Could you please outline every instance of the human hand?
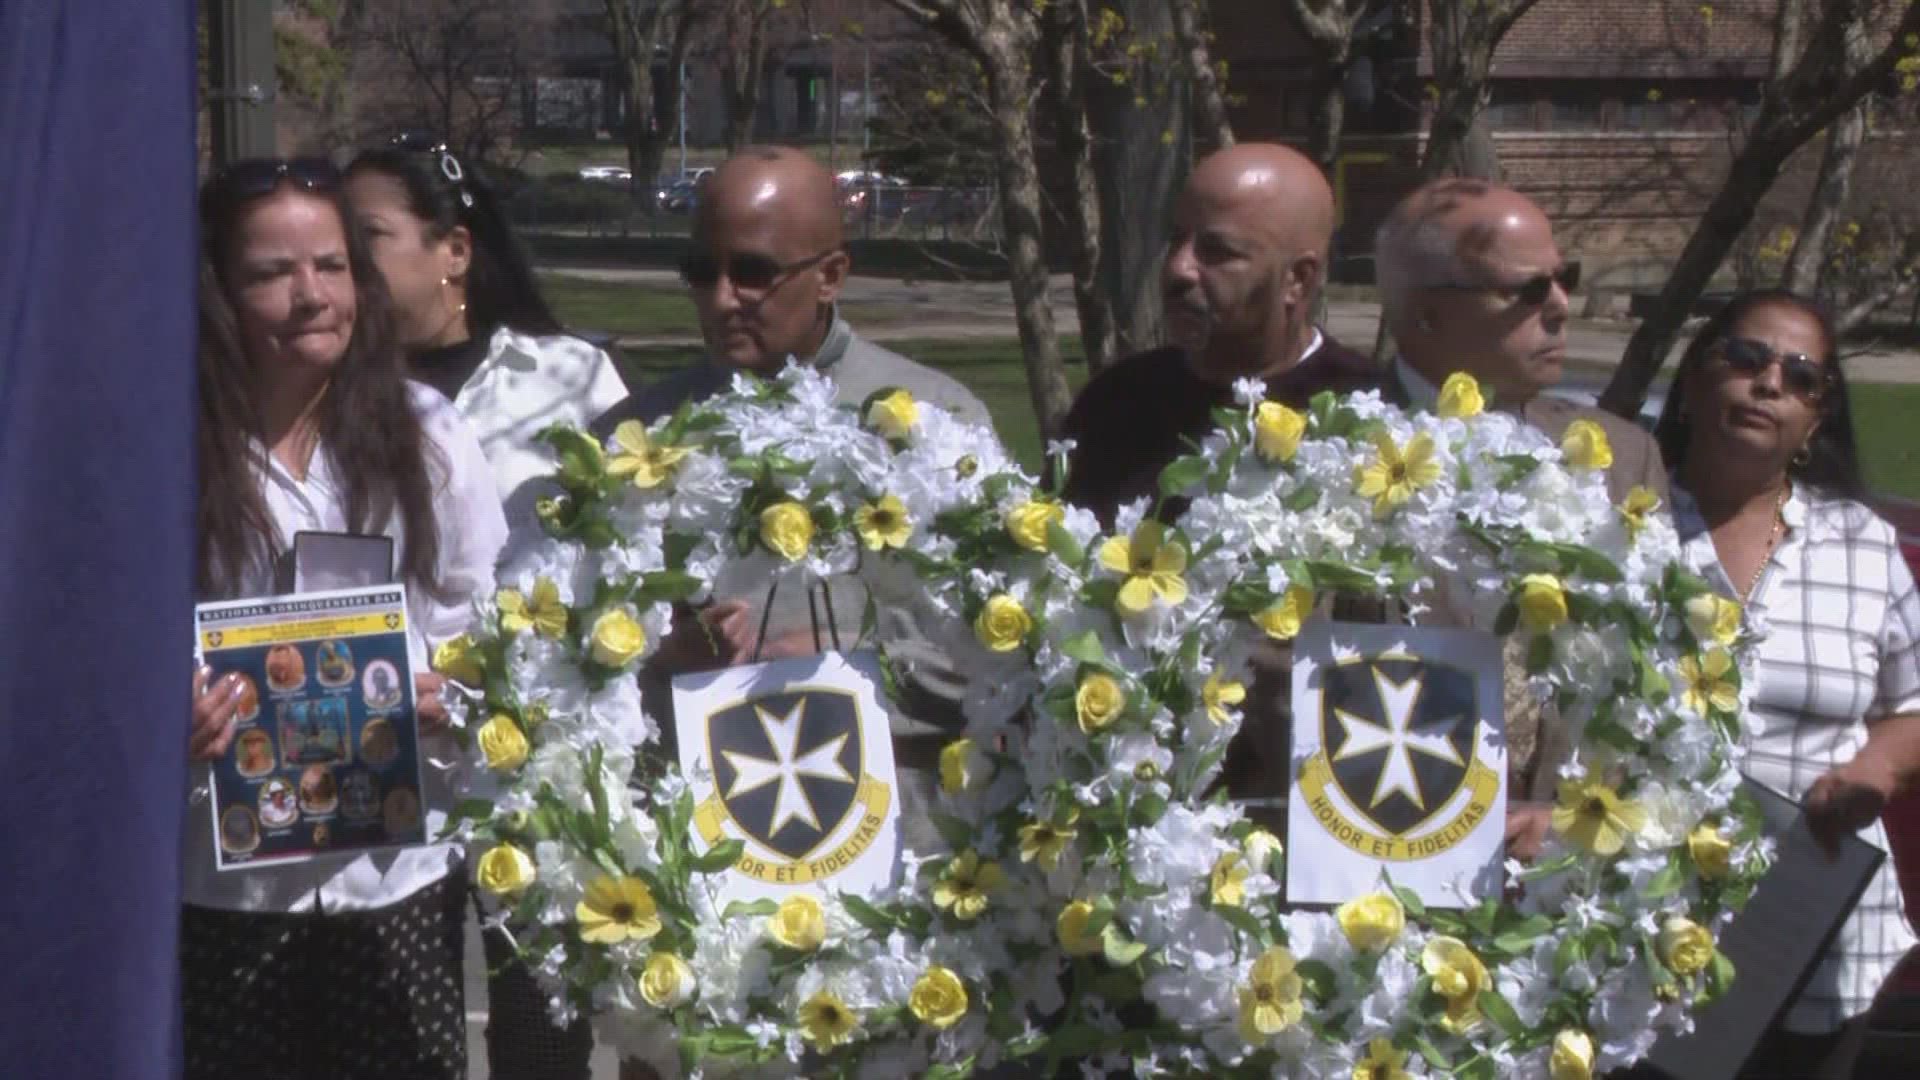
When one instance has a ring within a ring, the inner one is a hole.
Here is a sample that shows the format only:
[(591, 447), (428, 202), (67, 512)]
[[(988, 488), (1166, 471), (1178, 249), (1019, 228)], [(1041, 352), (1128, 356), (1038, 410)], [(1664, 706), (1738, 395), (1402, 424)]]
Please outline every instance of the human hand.
[(1551, 828), (1552, 805), (1546, 803), (1514, 801), (1509, 803), (1507, 811), (1505, 841), (1508, 857), (1530, 862), (1537, 857)]
[(211, 761), (225, 754), (233, 739), (236, 719), (244, 689), (243, 678), (238, 672), (231, 672), (215, 680), (211, 668), (203, 665), (194, 672), (192, 679), (192, 704), (189, 737), (189, 759), (195, 761)]
[(1841, 837), (1866, 827), (1879, 817), (1896, 790), (1898, 778), (1893, 768), (1878, 754), (1865, 750), (1847, 762), (1835, 767), (1817, 779), (1808, 790), (1803, 802), (1803, 809), (1810, 830), (1829, 859), (1837, 859)]
[(437, 673), (427, 672), (414, 675), (416, 723), (420, 734), (433, 734), (446, 730), (450, 724), (450, 717), (442, 695), (442, 690), (446, 681), (445, 677)]

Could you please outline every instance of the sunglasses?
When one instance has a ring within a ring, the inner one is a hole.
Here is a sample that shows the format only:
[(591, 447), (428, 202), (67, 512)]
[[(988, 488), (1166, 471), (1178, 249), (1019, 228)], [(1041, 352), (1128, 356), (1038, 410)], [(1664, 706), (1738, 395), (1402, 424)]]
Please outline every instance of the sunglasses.
[(1765, 343), (1750, 338), (1732, 336), (1722, 339), (1713, 353), (1729, 369), (1744, 376), (1757, 377), (1777, 360), (1781, 366), (1782, 385), (1790, 392), (1802, 398), (1816, 399), (1824, 393), (1831, 379), (1831, 373), (1825, 365), (1804, 354), (1780, 352)]
[(220, 170), (214, 182), (214, 192), (226, 199), (243, 201), (267, 195), (282, 184), (290, 184), (304, 191), (331, 191), (341, 182), (341, 173), (330, 161), (317, 158), (291, 159), (248, 159), (231, 163)]
[(451, 184), (455, 185), (463, 206), (471, 208), (473, 204), (473, 197), (464, 185), (466, 171), (444, 141), (423, 133), (400, 133), (389, 139), (389, 145), (402, 150), (434, 156), (441, 175)]
[(1568, 295), (1577, 290), (1583, 272), (1580, 261), (1569, 261), (1555, 271), (1541, 273), (1514, 284), (1476, 284), (1442, 283), (1431, 287), (1443, 289), (1466, 291), (1501, 291), (1511, 293), (1517, 301), (1528, 306), (1539, 306), (1547, 302), (1555, 283)]
[(681, 276), (688, 286), (697, 289), (709, 289), (716, 286), (723, 272), (736, 290), (759, 293), (769, 291), (790, 275), (817, 265), (838, 252), (837, 248), (797, 261), (783, 264), (769, 256), (751, 253), (734, 253), (723, 262), (705, 253), (691, 253), (682, 258), (679, 269)]

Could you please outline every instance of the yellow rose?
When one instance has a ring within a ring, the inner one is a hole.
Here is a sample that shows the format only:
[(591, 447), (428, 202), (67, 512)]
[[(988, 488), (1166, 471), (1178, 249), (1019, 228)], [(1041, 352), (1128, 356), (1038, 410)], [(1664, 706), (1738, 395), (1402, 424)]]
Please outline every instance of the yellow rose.
[(1688, 600), (1684, 608), (1687, 625), (1697, 641), (1704, 645), (1731, 646), (1739, 635), (1742, 610), (1741, 604), (1713, 593), (1701, 593)]
[(987, 648), (997, 652), (1008, 652), (1019, 648), (1032, 628), (1032, 620), (1020, 602), (1009, 594), (997, 594), (989, 599), (977, 617), (974, 626), (977, 637)]
[(1687, 841), (1688, 851), (1702, 877), (1712, 880), (1724, 877), (1730, 869), (1731, 845), (1715, 825), (1702, 824), (1689, 834)]
[(477, 730), (476, 737), (490, 768), (497, 770), (513, 769), (524, 763), (529, 755), (529, 744), (518, 726), (507, 714), (496, 714)]
[(484, 681), (484, 668), (480, 654), (471, 636), (463, 633), (444, 642), (435, 648), (431, 664), (433, 670), (458, 683), (474, 687), (480, 686)]
[(1489, 984), (1488, 975), (1482, 962), (1463, 941), (1449, 936), (1436, 936), (1429, 940), (1422, 952), (1422, 969), (1431, 978), (1433, 990), (1445, 1001), (1444, 1027), (1457, 1034), (1467, 1031), (1479, 1021), (1478, 997)]
[(1283, 597), (1272, 606), (1256, 614), (1253, 619), (1269, 636), (1279, 640), (1289, 640), (1297, 636), (1305, 619), (1312, 613), (1315, 600), (1313, 590), (1303, 585), (1289, 586)]
[(1040, 498), (1021, 503), (1006, 512), (1005, 525), (1010, 535), (1020, 547), (1036, 552), (1047, 550), (1050, 525), (1064, 522), (1065, 511), (1062, 505), (1050, 499)]
[(1574, 1029), (1562, 1029), (1554, 1038), (1550, 1059), (1550, 1080), (1591, 1080), (1595, 1054), (1592, 1040), (1585, 1032)]
[(616, 669), (624, 667), (640, 656), (647, 646), (646, 632), (624, 609), (614, 608), (603, 613), (594, 622), (590, 635), (592, 658), (603, 666)]
[(952, 1027), (965, 1015), (968, 1005), (967, 990), (955, 973), (943, 967), (933, 965), (914, 984), (909, 997), (909, 1009), (916, 1018), (932, 1027), (943, 1030)]
[(918, 406), (909, 392), (903, 389), (896, 389), (890, 393), (874, 400), (867, 410), (866, 421), (868, 425), (887, 439), (901, 439), (906, 437), (918, 422)]
[(946, 794), (953, 795), (976, 789), (990, 777), (992, 772), (991, 762), (977, 750), (975, 742), (968, 738), (959, 738), (942, 748), (939, 760), (941, 787)]
[(1075, 695), (1075, 707), (1077, 722), (1083, 733), (1092, 735), (1109, 727), (1123, 712), (1126, 702), (1126, 694), (1117, 681), (1104, 673), (1094, 672), (1082, 677)]
[(1566, 596), (1560, 580), (1552, 574), (1528, 574), (1522, 578), (1518, 603), (1520, 622), (1534, 632), (1547, 632), (1567, 621), (1569, 614)]
[(1056, 933), (1062, 949), (1070, 956), (1087, 956), (1102, 952), (1101, 935), (1088, 932), (1088, 925), (1094, 912), (1094, 906), (1087, 901), (1076, 900), (1068, 903), (1062, 910), (1056, 921)]
[(813, 951), (825, 940), (826, 926), (823, 909), (817, 899), (808, 894), (796, 893), (781, 901), (776, 911), (768, 920), (768, 934), (779, 944), (787, 948), (803, 952)]
[(1695, 974), (1705, 969), (1711, 962), (1715, 949), (1713, 938), (1705, 928), (1687, 918), (1675, 916), (1663, 921), (1658, 940), (1658, 948), (1662, 961), (1675, 973), (1684, 976)]
[(500, 844), (487, 851), (480, 859), (477, 870), (479, 884), (488, 891), (498, 895), (505, 895), (521, 891), (533, 883), (537, 877), (536, 866), (527, 854), (511, 844)]
[(797, 562), (805, 556), (814, 533), (814, 526), (809, 510), (795, 501), (782, 501), (766, 508), (760, 515), (760, 539), (764, 545), (790, 562)]
[(1255, 410), (1253, 421), (1254, 445), (1260, 457), (1270, 462), (1285, 462), (1294, 458), (1308, 423), (1305, 415), (1277, 402), (1266, 401), (1259, 404)]
[(679, 956), (670, 952), (655, 952), (649, 957), (639, 981), (640, 994), (646, 1003), (656, 1008), (671, 1009), (683, 1004), (693, 997), (696, 983), (692, 970)]
[(1595, 421), (1580, 419), (1570, 424), (1562, 439), (1561, 448), (1567, 462), (1575, 468), (1586, 470), (1605, 470), (1613, 464), (1613, 457), (1609, 442), (1604, 429)]
[(1336, 910), (1337, 921), (1353, 947), (1361, 951), (1379, 951), (1397, 939), (1404, 927), (1405, 913), (1400, 901), (1390, 893), (1374, 892), (1343, 903)]
[(1456, 372), (1448, 376), (1440, 390), (1437, 403), (1436, 412), (1441, 418), (1470, 418), (1480, 415), (1485, 410), (1485, 400), (1479, 383), (1473, 376), (1464, 372)]

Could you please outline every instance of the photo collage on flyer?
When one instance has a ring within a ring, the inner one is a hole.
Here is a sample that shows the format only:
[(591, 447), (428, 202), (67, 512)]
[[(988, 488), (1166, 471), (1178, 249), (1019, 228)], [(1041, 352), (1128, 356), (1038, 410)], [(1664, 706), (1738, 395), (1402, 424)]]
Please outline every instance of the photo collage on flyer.
[(195, 610), (201, 658), (216, 678), (237, 671), (243, 680), (236, 732), (227, 753), (210, 767), (216, 858), (220, 870), (259, 866), (426, 842), (426, 829), (421, 799), (421, 768), (408, 652), (404, 587), (387, 586), (202, 605)]

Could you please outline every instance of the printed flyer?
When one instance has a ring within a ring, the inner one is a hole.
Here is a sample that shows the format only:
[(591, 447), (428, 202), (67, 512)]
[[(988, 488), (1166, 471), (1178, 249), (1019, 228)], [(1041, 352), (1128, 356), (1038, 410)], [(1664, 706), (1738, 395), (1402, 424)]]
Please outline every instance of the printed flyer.
[(406, 596), (402, 585), (384, 586), (205, 604), (196, 607), (197, 652), (216, 678), (237, 671), (244, 679), (236, 732), (226, 756), (211, 764), (212, 817), (217, 867), (222, 870), (299, 862), (318, 857), (425, 843), (426, 829), (421, 801), (421, 769), (407, 641)]

